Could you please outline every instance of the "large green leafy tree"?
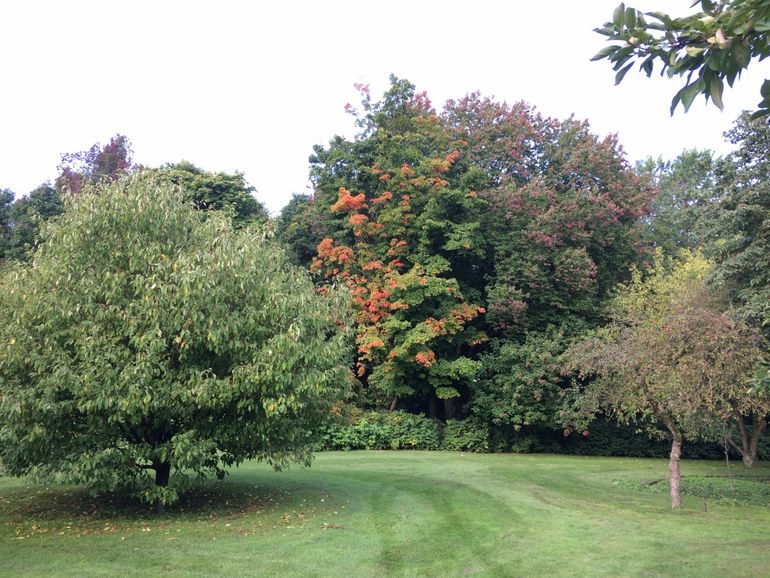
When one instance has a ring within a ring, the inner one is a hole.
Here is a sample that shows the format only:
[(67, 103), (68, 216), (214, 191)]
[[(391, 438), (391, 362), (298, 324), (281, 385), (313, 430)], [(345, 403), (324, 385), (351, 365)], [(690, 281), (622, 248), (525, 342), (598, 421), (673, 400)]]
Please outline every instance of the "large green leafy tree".
[[(703, 95), (721, 109), (725, 80), (730, 87), (754, 59), (760, 61), (770, 55), (770, 0), (696, 0), (692, 6), (700, 4), (700, 11), (679, 18), (662, 12), (641, 12), (622, 3), (615, 9), (612, 20), (595, 30), (613, 43), (595, 55), (594, 60), (607, 58), (613, 65), (616, 75), (616, 84), (622, 81), (627, 72), (636, 64), (650, 77), (656, 65), (662, 66), (661, 74), (686, 77), (685, 85), (675, 94), (671, 106), (672, 114), (680, 102), (687, 111), (697, 95)], [(770, 80), (766, 80), (761, 88), (761, 99), (755, 116), (766, 116), (770, 111)]]
[(29, 260), (31, 253), (40, 242), (40, 230), (43, 223), (47, 220), (60, 214), (65, 210), (61, 194), (48, 183), (44, 183), (31, 192), (26, 196), (18, 198), (13, 205), (10, 212), (12, 223), (12, 230), (7, 254), (7, 258), (19, 261), (24, 260)]
[(522, 103), (511, 106), (474, 95), (449, 103), (443, 115), (452, 131), (465, 142), (472, 164), (486, 176), (481, 196), (488, 204), (481, 223), (488, 247), (483, 264), (488, 328), (494, 338), (492, 347), (482, 359), (483, 373), (474, 385), (473, 415), (508, 435), (530, 427), (558, 426), (558, 409), (564, 382), (554, 361), (573, 337), (600, 320), (601, 304), (613, 286), (628, 276), (630, 266), (641, 258), (640, 218), (645, 215), (654, 190), (632, 172), (615, 138), (600, 139), (591, 132), (587, 123), (569, 119), (565, 121), (544, 118)]
[(709, 227), (707, 215), (720, 198), (722, 189), (717, 186), (722, 165), (709, 150), (685, 150), (673, 161), (654, 160), (650, 158), (637, 165), (637, 172), (651, 178), (657, 190), (657, 194), (651, 205), (650, 214), (643, 219), (644, 226), (643, 237), (653, 246), (661, 249), (667, 254), (672, 255), (682, 249), (695, 249), (702, 246)]
[(557, 325), (571, 318), (596, 319), (600, 303), (616, 283), (627, 277), (630, 265), (639, 259), (640, 243), (640, 218), (646, 214), (653, 190), (630, 169), (614, 137), (600, 139), (591, 133), (586, 123), (569, 119), (562, 122), (551, 121), (543, 124), (538, 132), (538, 154), (531, 176), (523, 182), (509, 181), (485, 195), (489, 202), (489, 225), (487, 229), (494, 255), (494, 273), (487, 288), (489, 304), (489, 320), (503, 335), (520, 336), (525, 330), (543, 330), (550, 324)]
[(288, 264), (281, 250), (254, 228), (235, 230), (226, 213), (196, 211), (182, 191), (150, 174), (139, 173), (67, 198), (67, 209), (59, 220), (44, 227), (42, 244), (29, 265), (17, 266), (3, 275), (0, 291), (0, 458), (7, 472), (87, 484), (98, 491), (130, 486), (139, 497), (159, 505), (172, 502), (188, 477), (217, 473), (248, 458), (264, 459), (279, 467), (291, 461), (308, 462), (313, 429), (327, 414), (331, 403), (341, 397), (346, 379), (345, 307), (334, 290), (326, 298), (317, 294), (307, 273)]
[(276, 221), (276, 238), (286, 246), (290, 257), (295, 264), (309, 267), (317, 253), (316, 251), (317, 245), (324, 239), (323, 219), (316, 208), (314, 199), (311, 195), (299, 194), (294, 194), (289, 202), (282, 210)]
[(223, 172), (215, 173), (204, 170), (187, 161), (182, 161), (175, 164), (169, 164), (159, 169), (155, 169), (161, 178), (180, 186), (199, 210), (227, 210), (233, 212), (233, 223), (238, 227), (266, 221), (268, 217), (268, 213), (264, 206), (254, 197), (254, 188), (247, 183), (243, 173), (227, 173)]
[(7, 253), (11, 243), (12, 229), (12, 222), (11, 213), (15, 194), (9, 189), (0, 189), (0, 262), (4, 261), (7, 257)]
[(483, 281), (478, 269), (484, 255), (484, 240), (480, 230), (480, 216), (485, 204), (476, 194), (477, 174), (463, 161), (457, 144), (443, 126), (424, 94), (417, 94), (412, 84), (392, 77), (392, 85), (381, 101), (372, 103), (364, 88), (362, 108), (357, 118), (362, 131), (353, 142), (337, 137), (326, 150), (317, 146), (312, 172), (316, 187), (315, 210), (326, 211), (326, 237), (321, 241), (313, 267), (327, 278), (346, 283), (352, 294), (356, 315), (359, 377), (367, 383), (378, 403), (403, 399), (435, 415), (437, 398), (444, 401), (445, 417), (455, 416), (457, 399), (463, 397), (478, 366), (468, 355), (485, 337), (470, 324), (483, 310), (479, 303)]
[[(669, 465), (672, 509), (681, 504), (679, 464), (684, 438), (721, 438), (725, 433), (720, 425), (732, 419), (742, 424), (744, 417), (752, 414), (763, 423), (770, 408), (769, 397), (752, 395), (750, 379), (762, 346), (760, 333), (722, 309), (719, 296), (705, 283), (711, 265), (699, 255), (685, 255), (681, 260), (668, 264), (659, 257), (646, 278), (637, 273), (629, 284), (621, 287), (611, 303), (614, 323), (600, 330), (594, 337), (573, 346), (566, 355), (568, 362), (588, 384), (578, 400), (578, 416), (601, 410), (623, 422), (638, 421), (663, 430), (669, 435), (672, 445)], [(765, 427), (755, 430), (756, 439)]]
[(746, 112), (736, 122), (733, 128), (725, 135), (738, 148), (727, 157), (726, 173), (721, 181), (724, 191), (724, 198), (713, 213), (713, 218), (709, 224), (712, 236), (712, 249), (718, 265), (715, 276), (726, 290), (733, 304), (753, 323), (764, 327), (770, 336), (770, 126), (763, 119), (751, 120)]

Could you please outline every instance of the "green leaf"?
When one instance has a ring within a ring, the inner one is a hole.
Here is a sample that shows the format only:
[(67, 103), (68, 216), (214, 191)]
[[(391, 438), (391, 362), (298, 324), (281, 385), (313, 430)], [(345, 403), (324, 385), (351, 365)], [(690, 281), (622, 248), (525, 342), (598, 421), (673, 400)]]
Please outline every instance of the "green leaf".
[(654, 57), (650, 56), (644, 61), (640, 67), (640, 70), (644, 71), (647, 76), (650, 77), (653, 70), (654, 62)]
[(617, 85), (621, 82), (628, 71), (630, 70), (634, 63), (632, 62), (619, 71), (617, 73), (615, 77), (615, 85)]
[(717, 107), (721, 110), (725, 109), (724, 108), (722, 100), (723, 84), (722, 80), (719, 76), (715, 75), (710, 79), (709, 86), (709, 95), (711, 99)]
[(745, 34), (749, 29), (749, 23), (741, 23), (741, 24), (735, 27), (732, 32), (736, 35), (740, 36)]
[(681, 97), (682, 103), (686, 113), (687, 112), (695, 98), (704, 91), (705, 85), (704, 80), (700, 79), (698, 81), (691, 84), (683, 89)]
[(613, 16), (613, 22), (618, 30), (622, 30), (622, 28), (625, 16), (625, 4), (621, 3), (614, 11)]
[(706, 64), (709, 69), (716, 71), (723, 72), (724, 62), (726, 52), (722, 50), (715, 51), (710, 51), (706, 59)]
[(673, 114), (677, 105), (681, 102), (686, 112), (691, 105), (695, 97), (702, 91), (706, 84), (700, 79), (697, 81), (685, 86), (680, 90), (676, 94), (672, 100), (670, 111), (673, 116)]
[(600, 60), (609, 56), (613, 54), (621, 48), (620, 46), (616, 45), (612, 45), (607, 47), (606, 47), (601, 50), (594, 55), (591, 59), (591, 61), (595, 61)]
[(625, 9), (624, 20), (625, 24), (628, 29), (635, 29), (637, 21), (636, 12), (634, 8), (629, 7)]
[(770, 79), (766, 79), (763, 83), (761, 88), (760, 91), (762, 97), (766, 99), (770, 97)]
[(744, 42), (737, 43), (733, 45), (732, 54), (734, 62), (738, 65), (739, 68), (746, 68), (750, 62), (751, 55), (750, 54), (750, 49), (749, 45), (747, 41), (742, 41)]
[(660, 21), (664, 24), (666, 28), (670, 27), (672, 21), (669, 15), (659, 11), (653, 12), (647, 12), (646, 14), (655, 18)]

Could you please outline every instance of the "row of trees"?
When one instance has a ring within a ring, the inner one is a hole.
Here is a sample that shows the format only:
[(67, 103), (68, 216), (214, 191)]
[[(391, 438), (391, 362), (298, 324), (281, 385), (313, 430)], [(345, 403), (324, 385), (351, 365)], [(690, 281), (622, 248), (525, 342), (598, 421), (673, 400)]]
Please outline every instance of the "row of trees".
[(628, 165), (614, 137), (599, 140), (582, 121), (545, 119), (523, 103), (511, 106), (474, 94), (447, 104), (440, 116), (412, 84), (395, 78), (381, 102), (373, 103), (364, 89), (361, 111), (352, 110), (362, 131), (352, 142), (338, 137), (327, 148), (316, 147), (311, 169), (316, 191), (314, 198), (295, 198), (279, 219), (279, 237), (287, 242), (297, 262), (309, 266), (324, 279), (348, 285), (357, 307), (359, 403), (384, 407), (397, 405), (443, 417), (467, 414), (478, 397), (481, 377), (508, 342), (521, 347), (526, 341), (570, 337), (601, 318), (600, 305), (617, 282), (623, 280), (642, 250), (640, 220), (653, 196), (653, 188)]
[(668, 434), (672, 440), (672, 472), (677, 471), (682, 438), (728, 440), (750, 468), (755, 464), (770, 405), (756, 385), (762, 383), (762, 355), (767, 353), (768, 309), (768, 135), (767, 123), (742, 116), (727, 136), (737, 151), (720, 160), (707, 151), (687, 151), (672, 162), (647, 160), (632, 170), (614, 138), (598, 139), (584, 122), (545, 119), (523, 103), (510, 106), (475, 94), (448, 103), (440, 113), (410, 83), (395, 78), (380, 102), (373, 102), (363, 86), (361, 109), (349, 108), (361, 130), (353, 141), (338, 137), (311, 157), (315, 196), (294, 198), (279, 218), (279, 235), (290, 247), (296, 262), (310, 267), (322, 282), (344, 283), (354, 297), (358, 386), (354, 403), (372, 408), (404, 408), (442, 418), (464, 417), (489, 426), (492, 434), (510, 444), (536, 430), (584, 431), (597, 412)]
[(525, 103), (509, 105), (474, 93), (437, 109), (411, 83), (395, 78), (379, 102), (362, 86), (360, 108), (348, 107), (360, 130), (353, 140), (337, 137), (310, 157), (315, 196), (295, 196), (272, 225), (241, 174), (210, 173), (184, 162), (153, 169), (135, 166), (125, 136), (63, 158), (59, 179), (18, 200), (5, 191), (2, 228), (4, 354), (0, 360), (0, 459), (12, 474), (65, 475), (106, 489), (128, 484), (157, 505), (172, 501), (185, 474), (223, 473), (226, 467), (253, 456), (282, 464), (290, 459), (305, 460), (314, 434), (336, 400), (369, 409), (403, 409), (441, 419), (467, 419), (491, 437), (493, 448), (506, 449), (543, 432), (588, 432), (596, 412), (665, 433), (672, 438), (672, 481), (676, 480), (682, 439), (730, 439), (748, 466), (754, 465), (770, 406), (760, 387), (769, 320), (768, 126), (743, 116), (728, 136), (738, 149), (721, 160), (706, 151), (688, 151), (672, 162), (650, 161), (631, 168), (614, 136), (599, 139), (584, 121), (546, 119)]
[(267, 209), (254, 196), (254, 189), (246, 182), (243, 174), (213, 173), (201, 169), (186, 161), (151, 169), (135, 164), (130, 141), (124, 135), (115, 135), (105, 146), (97, 143), (85, 151), (63, 154), (54, 183), (44, 183), (26, 195), (18, 197), (9, 189), (0, 189), (0, 261), (27, 261), (39, 242), (41, 223), (64, 212), (64, 198), (69, 195), (77, 196), (89, 187), (111, 183), (126, 175), (141, 171), (153, 173), (165, 182), (178, 186), (185, 191), (188, 199), (200, 210), (226, 210), (232, 212), (234, 223), (239, 227), (268, 221)]

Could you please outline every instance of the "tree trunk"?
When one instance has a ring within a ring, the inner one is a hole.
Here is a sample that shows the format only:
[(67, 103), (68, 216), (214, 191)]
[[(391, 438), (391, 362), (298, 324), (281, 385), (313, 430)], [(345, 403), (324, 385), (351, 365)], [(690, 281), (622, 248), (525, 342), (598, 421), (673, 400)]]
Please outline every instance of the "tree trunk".
[(671, 509), (678, 509), (681, 505), (681, 493), (680, 489), (681, 479), (680, 469), (681, 447), (681, 436), (676, 435), (673, 439), (669, 465), (670, 479)]
[(731, 445), (736, 448), (741, 455), (743, 463), (746, 468), (755, 468), (758, 464), (758, 442), (766, 427), (766, 416), (758, 417), (754, 415), (754, 427), (750, 436), (749, 434), (743, 416), (738, 416), (737, 421), (741, 438), (741, 446), (739, 447), (731, 441)]
[(430, 419), (437, 419), (437, 409), (436, 398), (434, 394), (430, 394), (428, 402), (428, 411)]
[(682, 436), (678, 429), (674, 424), (673, 420), (668, 416), (662, 416), (662, 420), (672, 435), (672, 442), (669, 465), (670, 481), (671, 509), (678, 509), (681, 505), (681, 478), (680, 467)]
[(456, 415), (456, 406), (454, 398), (448, 398), (443, 400), (444, 402), (444, 411), (445, 419), (449, 420), (450, 419), (454, 419)]
[[(155, 463), (155, 470), (156, 474), (155, 479), (155, 486), (164, 487), (168, 486), (170, 474), (171, 465), (169, 461)], [(156, 514), (160, 515), (165, 512), (165, 505), (158, 499), (155, 503)]]
[(759, 461), (758, 458), (758, 443), (761, 436), (765, 431), (767, 423), (766, 416), (754, 416), (754, 428), (749, 445), (749, 454), (750, 460), (747, 462), (744, 458), (744, 463), (747, 468), (752, 468), (757, 467)]
[(745, 467), (749, 469), (756, 468), (758, 465), (758, 457), (755, 455), (750, 454), (752, 453), (747, 453), (742, 456), (742, 461)]
[(388, 412), (391, 413), (397, 409), (398, 403), (398, 397), (394, 396), (389, 407), (389, 408)]

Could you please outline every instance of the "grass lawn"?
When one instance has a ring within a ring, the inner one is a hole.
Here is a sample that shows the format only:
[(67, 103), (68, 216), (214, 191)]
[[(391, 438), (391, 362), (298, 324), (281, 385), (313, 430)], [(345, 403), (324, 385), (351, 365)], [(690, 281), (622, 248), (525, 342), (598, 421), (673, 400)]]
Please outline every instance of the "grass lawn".
[[(355, 577), (382, 576), (699, 576), (770, 576), (770, 501), (756, 504), (709, 498), (705, 512), (703, 498), (684, 495), (684, 509), (670, 512), (668, 496), (662, 485), (645, 485), (666, 476), (665, 460), (573, 457), (546, 455), (481, 455), (435, 452), (352, 452), (319, 454), (312, 468), (275, 473), (267, 466), (247, 463), (222, 482), (213, 481), (159, 518), (143, 508), (117, 500), (96, 500), (75, 489), (34, 487), (16, 479), (0, 478), (0, 575), (17, 576), (291, 576)], [(717, 462), (684, 461), (682, 469), (685, 481), (725, 475), (725, 465)], [(767, 482), (770, 467), (751, 474)], [(737, 464), (734, 476), (747, 473)]]

